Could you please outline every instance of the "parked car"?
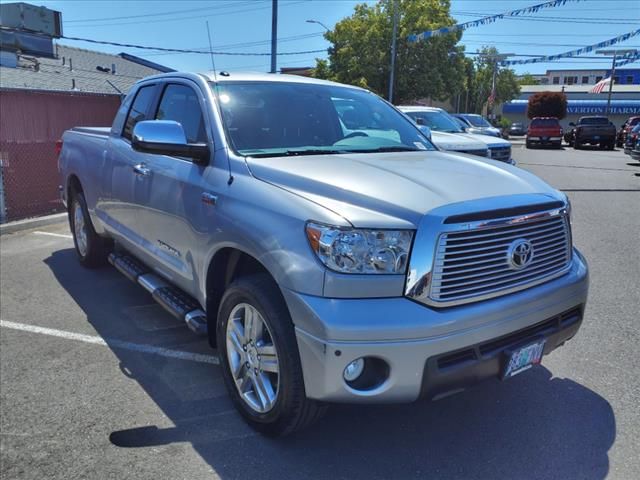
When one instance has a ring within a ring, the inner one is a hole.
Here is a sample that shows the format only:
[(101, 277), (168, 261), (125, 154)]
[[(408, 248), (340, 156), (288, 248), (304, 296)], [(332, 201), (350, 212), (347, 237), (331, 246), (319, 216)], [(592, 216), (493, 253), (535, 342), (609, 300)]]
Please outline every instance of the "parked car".
[(565, 138), (566, 141), (576, 149), (578, 149), (587, 144), (592, 145), (597, 145), (601, 148), (606, 148), (612, 151), (615, 147), (616, 139), (616, 129), (606, 116), (588, 116), (580, 118), (577, 124), (570, 122), (569, 125), (573, 127)]
[(620, 148), (624, 146), (626, 137), (629, 133), (640, 121), (640, 116), (634, 116), (628, 118), (623, 124), (617, 134), (616, 141), (616, 146)]
[(624, 151), (625, 154), (629, 155), (634, 148), (637, 142), (640, 137), (640, 124), (637, 124), (625, 138)]
[(631, 158), (637, 161), (640, 161), (640, 136), (637, 136), (635, 140), (635, 144), (633, 148), (630, 152), (630, 154)]
[(479, 134), (469, 133), (460, 126), (456, 119), (442, 109), (433, 107), (411, 106), (402, 106), (397, 107), (420, 125), (428, 126), (432, 134), (431, 139), (438, 148), (448, 151), (453, 151), (486, 157), (515, 165), (511, 155), (512, 150), (510, 142), (491, 136)]
[(288, 75), (196, 74), (173, 72), (139, 80), (125, 98), (110, 129), (79, 127), (65, 131), (58, 163), (77, 257), (85, 267), (99, 267), (107, 260), (197, 333), (207, 334), (219, 357), (221, 371), (233, 405), (253, 428), (270, 435), (288, 434), (318, 420), (328, 403), (393, 403), (438, 398), (459, 391), (483, 379), (512, 377), (539, 363), (542, 357), (572, 338), (580, 328), (588, 290), (587, 263), (572, 245), (569, 201), (565, 195), (530, 173), (500, 162), (471, 160), (469, 156), (438, 151), (405, 115), (367, 90), (315, 79)]
[(515, 122), (513, 123), (512, 123), (509, 129), (509, 135), (518, 136), (522, 136), (526, 135), (527, 131), (527, 126), (523, 123), (519, 122)]
[(536, 117), (531, 120), (527, 131), (525, 143), (527, 148), (531, 148), (535, 145), (541, 145), (539, 146), (549, 145), (557, 148), (561, 148), (563, 131), (558, 119), (553, 117)]
[(502, 130), (493, 126), (483, 117), (477, 114), (463, 113), (458, 114), (451, 114), (460, 120), (464, 125), (466, 130), (470, 133), (482, 134), (491, 136), (502, 137)]

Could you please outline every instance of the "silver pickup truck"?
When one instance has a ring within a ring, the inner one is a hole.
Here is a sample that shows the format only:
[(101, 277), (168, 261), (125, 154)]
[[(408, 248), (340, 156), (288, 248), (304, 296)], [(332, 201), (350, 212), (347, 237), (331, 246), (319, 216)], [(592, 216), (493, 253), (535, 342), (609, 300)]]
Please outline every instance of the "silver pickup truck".
[(528, 172), (495, 160), (439, 151), (404, 114), (372, 93), (355, 87), (296, 76), (169, 73), (138, 81), (124, 100), (110, 129), (78, 128), (65, 132), (59, 162), (63, 194), (80, 263), (90, 268), (109, 262), (197, 333), (206, 334), (218, 353), (229, 394), (243, 417), (256, 429), (269, 435), (284, 435), (314, 422), (329, 403), (389, 403), (441, 398), (485, 379), (511, 377), (540, 362), (542, 357), (575, 335), (581, 325), (588, 291), (587, 264), (572, 244), (568, 198)]

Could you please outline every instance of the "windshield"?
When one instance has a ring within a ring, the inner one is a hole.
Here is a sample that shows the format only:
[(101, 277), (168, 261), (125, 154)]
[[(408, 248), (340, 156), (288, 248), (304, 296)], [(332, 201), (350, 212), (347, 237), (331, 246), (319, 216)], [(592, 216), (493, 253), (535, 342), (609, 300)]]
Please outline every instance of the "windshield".
[(473, 126), (478, 127), (491, 127), (491, 124), (481, 116), (479, 115), (465, 115), (464, 118), (468, 120)]
[(428, 126), (431, 130), (438, 131), (455, 133), (459, 133), (463, 131), (459, 124), (450, 116), (446, 113), (442, 111), (407, 111), (406, 114), (415, 120), (421, 118), (424, 125)]
[(553, 118), (534, 118), (531, 122), (531, 127), (555, 127), (559, 125), (559, 121), (557, 119)]
[(604, 117), (584, 117), (579, 120), (579, 123), (583, 125), (607, 125), (610, 123), (609, 122), (608, 118)]
[(216, 89), (228, 138), (235, 151), (244, 156), (257, 156), (308, 155), (328, 153), (364, 153), (368, 152), (436, 150), (421, 132), (406, 118), (378, 97), (366, 91), (339, 86), (299, 83), (269, 82), (239, 82), (221, 82)]

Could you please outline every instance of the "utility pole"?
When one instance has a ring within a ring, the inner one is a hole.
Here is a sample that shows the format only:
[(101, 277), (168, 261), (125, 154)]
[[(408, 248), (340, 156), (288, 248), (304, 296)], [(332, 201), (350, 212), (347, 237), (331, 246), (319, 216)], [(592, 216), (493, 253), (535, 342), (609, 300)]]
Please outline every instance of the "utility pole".
[(276, 73), (277, 69), (277, 31), (278, 9), (278, 0), (272, 0), (272, 24), (271, 47), (271, 73)]
[(608, 56), (613, 55), (609, 86), (608, 93), (607, 105), (606, 107), (605, 116), (609, 116), (611, 102), (612, 90), (613, 85), (615, 76), (616, 61), (617, 57), (636, 52), (638, 50), (632, 49), (615, 49), (611, 50), (598, 50), (594, 53)]
[(496, 92), (496, 87), (498, 68), (498, 64), (503, 61), (507, 58), (514, 55), (513, 53), (509, 53), (505, 54), (495, 54), (483, 55), (483, 58), (487, 59), (488, 61), (492, 62), (493, 66), (492, 83), (490, 98), (491, 101), (488, 101), (487, 110), (487, 114), (491, 119), (493, 115), (493, 106), (495, 102)]
[(390, 74), (389, 81), (389, 86), (388, 101), (393, 104), (393, 95), (395, 76), (396, 45), (397, 32), (398, 24), (398, 0), (391, 0), (393, 3), (393, 28), (392, 33), (391, 56)]

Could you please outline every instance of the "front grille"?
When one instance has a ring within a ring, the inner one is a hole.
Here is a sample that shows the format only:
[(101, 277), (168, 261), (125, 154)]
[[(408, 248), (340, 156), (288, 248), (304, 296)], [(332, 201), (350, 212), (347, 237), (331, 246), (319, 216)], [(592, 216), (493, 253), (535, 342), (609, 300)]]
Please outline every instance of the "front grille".
[(499, 147), (490, 147), (490, 158), (496, 160), (505, 162), (511, 160), (511, 146), (501, 146)]
[[(479, 228), (450, 231), (441, 234), (438, 240), (429, 297), (435, 304), (462, 303), (478, 300), (520, 289), (545, 281), (565, 270), (570, 260), (572, 251), (570, 230), (567, 218), (561, 209), (546, 214), (525, 216), (504, 224), (497, 225), (489, 223)], [(516, 265), (513, 250), (523, 240), (530, 246), (533, 253), (526, 266)]]
[(474, 150), (459, 150), (459, 153), (474, 155), (478, 156), (487, 157), (489, 156), (489, 152), (488, 149), (476, 149)]

